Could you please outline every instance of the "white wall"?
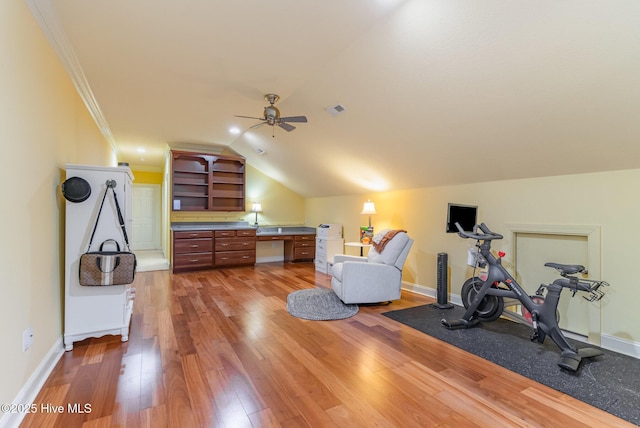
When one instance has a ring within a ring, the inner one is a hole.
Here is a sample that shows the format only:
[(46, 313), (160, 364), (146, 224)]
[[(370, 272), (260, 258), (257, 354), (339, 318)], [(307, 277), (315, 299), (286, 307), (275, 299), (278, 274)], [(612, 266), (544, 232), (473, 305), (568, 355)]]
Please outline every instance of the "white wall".
[[(64, 199), (60, 196), (59, 185), (64, 179), (65, 163), (112, 164), (115, 156), (97, 128), (64, 70), (24, 2), (19, 0), (0, 1), (0, 51), (3, 55), (0, 70), (0, 146), (3, 157), (0, 180), (2, 238), (0, 248), (0, 317), (2, 349), (0, 353), (0, 403), (11, 403), (52, 349), (58, 344), (62, 334), (64, 220)], [(34, 344), (27, 352), (22, 352), (22, 333), (29, 325), (34, 329)]]
[(377, 231), (386, 228), (404, 228), (416, 240), (404, 271), (404, 281), (435, 288), (436, 278), (436, 259), (439, 252), (449, 253), (451, 293), (458, 294), (463, 281), (470, 273), (466, 265), (466, 251), (469, 243), (454, 234), (445, 234), (447, 202), (479, 205), (479, 220), (498, 232), (505, 234), (505, 239), (494, 243), (495, 250), (506, 250), (505, 264), (509, 269), (513, 249), (508, 224), (514, 223), (577, 226), (601, 226), (601, 277), (612, 284), (601, 304), (602, 334), (615, 340), (640, 343), (640, 311), (636, 309), (638, 290), (635, 267), (640, 259), (640, 230), (637, 226), (640, 210), (640, 201), (635, 190), (640, 182), (640, 170), (622, 171), (507, 181), (389, 192), (365, 195), (327, 198), (311, 198), (307, 200), (307, 215), (309, 224), (328, 223), (342, 223), (345, 228), (344, 232), (346, 240), (357, 240), (357, 227), (366, 224), (366, 216), (359, 215), (363, 202), (370, 198), (375, 202), (378, 214), (373, 217), (373, 224)]

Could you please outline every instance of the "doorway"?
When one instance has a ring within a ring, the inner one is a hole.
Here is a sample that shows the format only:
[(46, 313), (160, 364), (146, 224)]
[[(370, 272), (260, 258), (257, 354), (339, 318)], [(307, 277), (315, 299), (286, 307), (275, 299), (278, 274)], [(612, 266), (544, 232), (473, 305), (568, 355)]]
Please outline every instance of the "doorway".
[(169, 270), (169, 264), (161, 245), (161, 220), (162, 216), (161, 203), (161, 185), (157, 184), (133, 184), (132, 188), (132, 233), (131, 246), (136, 255), (137, 261), (137, 271), (141, 272), (159, 270)]
[(156, 184), (133, 184), (132, 207), (132, 250), (160, 250), (160, 219), (161, 215), (160, 194), (160, 185)]

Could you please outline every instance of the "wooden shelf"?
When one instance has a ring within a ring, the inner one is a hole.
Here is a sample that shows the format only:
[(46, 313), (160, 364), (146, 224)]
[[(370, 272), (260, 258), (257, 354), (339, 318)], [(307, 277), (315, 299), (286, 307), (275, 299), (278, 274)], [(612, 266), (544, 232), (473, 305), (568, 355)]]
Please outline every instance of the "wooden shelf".
[(245, 211), (245, 158), (234, 156), (205, 154), (177, 151), (172, 151), (172, 210), (177, 211)]

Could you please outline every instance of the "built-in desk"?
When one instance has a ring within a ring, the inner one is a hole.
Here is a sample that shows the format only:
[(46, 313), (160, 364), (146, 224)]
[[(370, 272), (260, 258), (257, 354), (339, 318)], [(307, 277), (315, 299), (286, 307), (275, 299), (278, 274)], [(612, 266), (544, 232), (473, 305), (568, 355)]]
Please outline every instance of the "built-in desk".
[(284, 261), (312, 261), (315, 256), (315, 228), (307, 227), (286, 227), (274, 227), (258, 228), (256, 235), (256, 239), (260, 242), (269, 241), (283, 241), (284, 247)]
[[(173, 238), (172, 267), (174, 272), (221, 267), (252, 265), (256, 263), (256, 252), (260, 250), (256, 245), (261, 242), (271, 241), (284, 243), (284, 261), (312, 261), (315, 256), (315, 228), (303, 226), (251, 227), (245, 222), (212, 222), (210, 223), (172, 223)], [(282, 252), (279, 252), (278, 260), (283, 260)]]
[(284, 261), (297, 261), (312, 260), (315, 256), (315, 235), (310, 235), (306, 234), (300, 235), (289, 235), (280, 234), (276, 235), (265, 235), (256, 237), (258, 241), (284, 241)]

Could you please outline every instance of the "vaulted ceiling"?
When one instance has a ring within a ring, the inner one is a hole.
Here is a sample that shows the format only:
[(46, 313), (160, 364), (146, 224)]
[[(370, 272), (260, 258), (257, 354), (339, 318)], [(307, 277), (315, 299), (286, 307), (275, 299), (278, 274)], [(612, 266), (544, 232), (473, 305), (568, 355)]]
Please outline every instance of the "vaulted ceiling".
[[(79, 1), (75, 0), (26, 0), (44, 25), (57, 34), (58, 52), (92, 99), (89, 104), (106, 136), (118, 147), (119, 159), (140, 168), (160, 167), (166, 146), (222, 146), (245, 156), (250, 164), (304, 196), (327, 196), (495, 180), (635, 168), (640, 168), (640, 2), (633, 0), (547, 0), (531, 2), (504, 0), (274, 0), (270, 1), (142, 0)], [(295, 131), (267, 126), (251, 129), (259, 121), (239, 118), (234, 115), (261, 116), (267, 92), (280, 95), (277, 105), (283, 116), (307, 115), (308, 123), (295, 123)], [(333, 116), (326, 110), (339, 104), (346, 110)], [(238, 135), (229, 133), (234, 126), (242, 131)]]

